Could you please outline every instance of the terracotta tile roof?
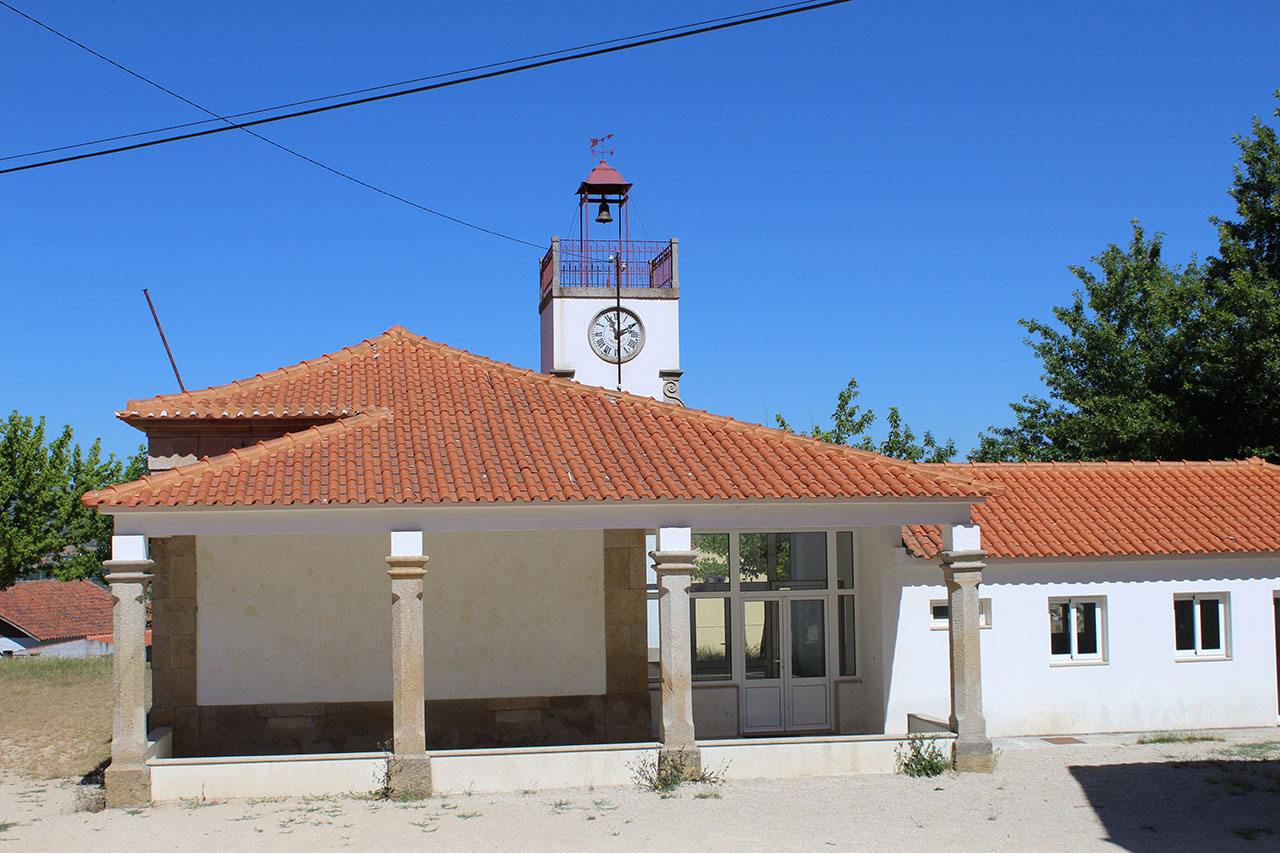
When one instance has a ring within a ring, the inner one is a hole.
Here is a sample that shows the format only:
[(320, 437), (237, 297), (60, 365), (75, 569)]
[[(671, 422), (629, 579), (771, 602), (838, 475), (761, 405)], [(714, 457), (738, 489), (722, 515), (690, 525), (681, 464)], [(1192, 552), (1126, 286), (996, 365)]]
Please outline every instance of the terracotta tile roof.
[(484, 359), (393, 327), (383, 335), (333, 354), (228, 385), (129, 403), (122, 419), (236, 418), (332, 415), (333, 422), (84, 496), (87, 506), (136, 506), (404, 502), (468, 503), (561, 500), (725, 500), (817, 498), (978, 498), (988, 490), (976, 488), (964, 475), (923, 467), (649, 399), (587, 386)]
[(103, 587), (88, 581), (29, 580), (16, 582), (13, 586), (0, 591), (0, 618), (40, 641), (82, 637), (92, 634), (111, 633), (113, 629), (111, 593)]
[[(1235, 462), (986, 463), (933, 465), (936, 470), (965, 474), (974, 481), (1003, 487), (985, 503), (971, 506), (971, 520), (980, 526), (983, 548), (996, 558), (1280, 552), (1280, 467), (1254, 458)], [(904, 543), (915, 556), (933, 558), (941, 546), (937, 527), (904, 527)]]

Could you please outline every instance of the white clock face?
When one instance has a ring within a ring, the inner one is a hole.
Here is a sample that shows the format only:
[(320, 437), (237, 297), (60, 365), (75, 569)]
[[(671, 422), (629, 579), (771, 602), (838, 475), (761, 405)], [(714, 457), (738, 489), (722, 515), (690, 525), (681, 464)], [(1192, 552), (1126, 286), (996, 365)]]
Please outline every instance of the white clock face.
[(638, 316), (627, 308), (608, 308), (597, 313), (588, 328), (588, 338), (593, 351), (601, 358), (612, 363), (624, 363), (635, 357), (644, 346), (645, 334), (643, 326)]

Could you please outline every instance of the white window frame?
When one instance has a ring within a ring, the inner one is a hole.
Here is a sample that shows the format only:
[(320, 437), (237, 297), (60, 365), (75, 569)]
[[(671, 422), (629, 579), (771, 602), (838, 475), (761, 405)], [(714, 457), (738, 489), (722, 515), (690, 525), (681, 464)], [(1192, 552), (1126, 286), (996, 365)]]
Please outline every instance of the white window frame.
[[(1106, 596), (1052, 596), (1048, 598), (1045, 614), (1049, 619), (1048, 626), (1052, 637), (1052, 618), (1049, 610), (1055, 605), (1066, 605), (1071, 624), (1066, 627), (1071, 647), (1069, 652), (1057, 654), (1050, 652), (1050, 665), (1103, 664), (1108, 663), (1108, 640), (1107, 601)], [(1094, 604), (1096, 609), (1097, 653), (1080, 653), (1077, 649), (1077, 608), (1078, 604)]]
[[(1175, 635), (1175, 661), (1227, 660), (1231, 658), (1230, 594), (1226, 592), (1206, 592), (1204, 593), (1178, 593), (1173, 595), (1173, 601), (1192, 601), (1194, 649), (1178, 649), (1176, 637), (1176, 616), (1174, 625)], [(1201, 601), (1217, 600), (1219, 608), (1219, 649), (1202, 649), (1201, 624)]]
[[(932, 599), (929, 603), (930, 630), (939, 631), (949, 630), (949, 617), (940, 619), (934, 617), (934, 608), (940, 606), (945, 606), (949, 608), (949, 599)], [(992, 606), (990, 598), (980, 598), (979, 603), (979, 625), (980, 629), (988, 629), (992, 627)]]

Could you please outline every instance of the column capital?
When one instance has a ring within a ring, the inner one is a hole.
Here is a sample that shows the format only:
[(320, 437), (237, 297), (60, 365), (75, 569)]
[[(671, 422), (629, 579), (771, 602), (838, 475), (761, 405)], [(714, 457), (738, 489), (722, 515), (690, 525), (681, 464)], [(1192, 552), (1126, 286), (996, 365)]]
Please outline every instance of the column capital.
[(151, 560), (107, 560), (102, 563), (103, 568), (107, 570), (104, 579), (108, 584), (119, 583), (149, 583), (153, 576), (150, 570), (154, 568), (155, 563)]
[(939, 553), (940, 562), (943, 569), (949, 571), (979, 571), (986, 567), (985, 560), (989, 553), (984, 550), (947, 550)]
[(394, 579), (421, 579), (425, 574), (429, 557), (425, 555), (392, 555), (385, 558), (388, 566), (388, 574)]
[(656, 550), (649, 552), (655, 573), (660, 576), (667, 575), (691, 574), (695, 567), (694, 562), (697, 556), (697, 551), (692, 550), (666, 551)]

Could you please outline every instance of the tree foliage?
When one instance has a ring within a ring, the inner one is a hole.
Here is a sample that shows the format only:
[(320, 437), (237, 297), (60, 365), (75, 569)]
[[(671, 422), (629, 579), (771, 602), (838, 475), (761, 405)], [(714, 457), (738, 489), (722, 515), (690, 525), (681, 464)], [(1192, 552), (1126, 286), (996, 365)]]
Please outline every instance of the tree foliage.
[[(828, 443), (843, 444), (883, 454), (894, 458), (920, 462), (945, 462), (955, 457), (956, 449), (953, 440), (949, 439), (940, 445), (930, 431), (926, 431), (918, 438), (909, 425), (904, 422), (897, 407), (890, 407), (887, 419), (889, 431), (884, 441), (878, 442), (868, 433), (876, 417), (872, 410), (862, 411), (856, 400), (860, 393), (855, 379), (851, 378), (846, 387), (837, 396), (837, 406), (831, 417), (832, 427), (827, 430), (815, 425), (809, 433), (801, 433)], [(775, 415), (777, 426), (787, 432), (797, 433), (782, 415)]]
[(1113, 244), (1092, 259), (1100, 274), (1078, 266), (1070, 267), (1083, 286), (1069, 306), (1052, 309), (1057, 323), (1021, 320), (1030, 333), (1026, 340), (1042, 363), (1049, 399), (1029, 396), (1012, 405), (1016, 426), (990, 429), (970, 458), (981, 461), (1016, 460), (1238, 458), (1256, 455), (1280, 460), (1280, 151), (1275, 130), (1254, 117), (1251, 136), (1234, 138), (1241, 152), (1230, 194), (1236, 203), (1237, 220), (1211, 219), (1219, 234), (1219, 253), (1200, 266), (1193, 257), (1185, 266), (1168, 264), (1161, 256), (1163, 234), (1148, 235), (1135, 220), (1127, 249)]
[(140, 477), (146, 474), (146, 455), (143, 449), (125, 462), (102, 456), (100, 440), (95, 440), (86, 451), (74, 442), (71, 427), (64, 427), (60, 435), (47, 442), (44, 417), (37, 422), (14, 411), (0, 426), (0, 589), (7, 587), (22, 575), (44, 573), (67, 580), (101, 575), (101, 562), (110, 556), (111, 519), (83, 506), (79, 500), (85, 492)]

